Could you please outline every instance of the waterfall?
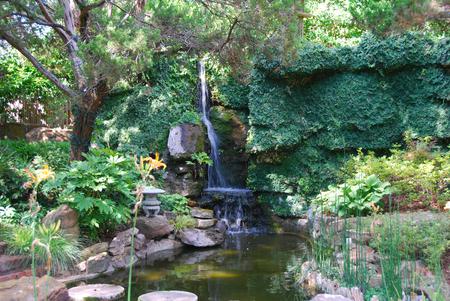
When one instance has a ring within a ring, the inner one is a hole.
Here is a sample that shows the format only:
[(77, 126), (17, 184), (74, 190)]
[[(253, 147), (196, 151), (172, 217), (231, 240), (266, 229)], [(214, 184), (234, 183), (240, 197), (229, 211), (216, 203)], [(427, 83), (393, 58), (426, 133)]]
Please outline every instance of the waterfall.
[(218, 151), (219, 141), (217, 135), (211, 122), (209, 118), (209, 93), (206, 81), (206, 74), (204, 62), (200, 60), (199, 65), (199, 72), (201, 93), (200, 98), (200, 102), (202, 113), (202, 121), (206, 128), (208, 137), (210, 144), (211, 149), (210, 156), (213, 162), (212, 166), (208, 166), (208, 188), (219, 187), (227, 187), (226, 181), (223, 175)]
[(207, 134), (210, 144), (210, 157), (214, 163), (208, 167), (208, 182), (207, 187), (202, 194), (202, 198), (206, 205), (213, 208), (215, 212), (215, 216), (226, 224), (229, 232), (242, 232), (249, 222), (249, 218), (250, 204), (253, 200), (253, 193), (249, 190), (229, 187), (223, 173), (222, 167), (219, 154), (219, 139), (209, 118), (210, 104), (210, 97), (207, 85), (205, 66), (204, 62), (200, 61), (198, 65), (199, 69), (200, 87), (200, 94), (199, 105), (202, 112), (202, 121), (207, 130)]

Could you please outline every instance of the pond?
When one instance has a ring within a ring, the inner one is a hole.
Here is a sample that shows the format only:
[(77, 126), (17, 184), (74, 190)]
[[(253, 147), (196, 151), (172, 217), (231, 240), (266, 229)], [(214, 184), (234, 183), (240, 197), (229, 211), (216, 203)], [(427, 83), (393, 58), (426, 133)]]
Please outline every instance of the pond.
[[(289, 265), (295, 263), (305, 254), (307, 242), (299, 237), (291, 235), (247, 234), (236, 234), (229, 236), (221, 248), (201, 250), (195, 249), (184, 249), (176, 253), (165, 253), (141, 265), (136, 266), (133, 281), (133, 295), (132, 300), (136, 300), (139, 295), (156, 290), (183, 290), (193, 292), (199, 296), (199, 301), (291, 301), (304, 300), (301, 293), (292, 286), (291, 279), (285, 275)], [(127, 286), (127, 271), (116, 272), (111, 276), (93, 280), (89, 283), (109, 283)]]

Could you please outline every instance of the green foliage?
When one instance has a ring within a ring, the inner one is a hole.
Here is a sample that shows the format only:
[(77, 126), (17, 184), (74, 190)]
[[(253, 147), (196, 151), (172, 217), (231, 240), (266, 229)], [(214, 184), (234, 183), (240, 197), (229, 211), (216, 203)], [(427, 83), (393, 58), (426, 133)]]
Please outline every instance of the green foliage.
[(378, 34), (387, 34), (415, 27), (417, 28), (424, 24), (427, 20), (427, 16), (432, 11), (431, 0), (383, 0), (379, 1), (367, 0), (349, 0), (349, 11), (355, 20), (355, 23), (364, 29), (368, 29)]
[(196, 152), (191, 155), (191, 159), (194, 161), (187, 161), (188, 163), (192, 163), (202, 165), (206, 165), (210, 166), (214, 163), (207, 153), (203, 152)]
[[(45, 265), (48, 261), (49, 255), (51, 259), (51, 270), (53, 273), (60, 272), (67, 270), (77, 262), (81, 250), (79, 244), (75, 241), (67, 237), (60, 229), (59, 224), (53, 224), (49, 226), (41, 225), (37, 228), (35, 240), (36, 238), (40, 244), (35, 244), (36, 259), (38, 265)], [(2, 239), (7, 243), (8, 247), (7, 251), (11, 254), (29, 256), (33, 242), (32, 229), (28, 226), (17, 226), (8, 227), (2, 231)], [(47, 246), (50, 252), (48, 255)]]
[[(66, 100), (64, 96), (58, 88), (38, 71), (32, 64), (27, 61), (16, 52), (11, 51), (4, 54), (0, 54), (0, 74), (2, 74), (2, 79), (0, 82), (0, 116), (5, 117), (7, 121), (14, 121), (13, 116), (20, 115), (18, 108), (6, 111), (8, 105), (18, 101), (31, 102), (42, 105), (46, 112), (58, 110)], [(62, 59), (60, 53), (51, 49), (45, 49), (49, 52), (43, 62), (47, 66), (52, 67), (56, 74), (60, 77), (70, 78), (67, 66)]]
[(15, 161), (18, 168), (24, 168), (34, 160), (39, 161), (40, 164), (47, 164), (54, 170), (59, 170), (66, 167), (69, 162), (70, 147), (68, 142), (27, 142), (23, 140), (0, 140), (0, 148), (5, 156), (8, 154)]
[(409, 146), (407, 150), (392, 149), (390, 156), (376, 156), (372, 151), (365, 154), (361, 151), (350, 159), (344, 168), (344, 175), (352, 175), (357, 173), (376, 174), (381, 180), (390, 182), (395, 194), (395, 199), (400, 201), (400, 207), (418, 209), (431, 207), (440, 208), (444, 207), (449, 198), (450, 192), (448, 185), (450, 172), (450, 152), (432, 151), (430, 143), (425, 143), (423, 138), (413, 142), (409, 141)]
[(170, 127), (183, 122), (194, 123), (198, 124), (200, 120), (195, 106), (197, 77), (196, 72), (195, 60), (185, 55), (171, 58), (160, 57), (146, 75), (146, 80), (153, 84), (149, 86), (137, 86), (130, 90), (116, 93), (107, 100), (100, 115), (95, 134), (96, 143), (127, 152), (145, 154), (151, 151), (163, 152), (166, 148), (167, 139)]
[(86, 230), (88, 235), (94, 238), (98, 236), (100, 231), (113, 231), (116, 226), (127, 222), (130, 218), (130, 207), (135, 199), (133, 192), (139, 180), (139, 176), (134, 165), (133, 159), (125, 157), (112, 150), (106, 149), (92, 149), (89, 153), (85, 155), (85, 161), (73, 161), (67, 170), (59, 172), (54, 180), (49, 182), (44, 185), (44, 189), (47, 193), (52, 192), (59, 192), (58, 201), (62, 203), (66, 203), (78, 212), (80, 217), (80, 226)]
[(259, 202), (267, 205), (272, 212), (277, 215), (283, 217), (300, 217), (305, 216), (308, 208), (308, 205), (303, 197), (299, 195), (291, 195), (283, 197), (278, 195), (264, 195), (259, 198)]
[[(450, 57), (447, 38), (434, 42), (416, 33), (382, 39), (367, 35), (358, 46), (333, 48), (307, 44), (299, 50), (298, 59), (293, 65), (284, 67), (281, 61), (260, 57), (252, 74), (249, 97), (249, 116), (248, 151), (254, 154), (249, 165), (248, 187), (260, 192), (288, 194), (300, 193), (304, 196), (312, 196), (337, 180), (339, 169), (349, 156), (359, 148), (366, 150), (388, 150), (395, 143), (401, 142), (403, 133), (409, 129), (418, 135), (448, 138), (450, 131), (450, 111), (448, 103), (450, 92), (450, 75), (443, 69)], [(302, 185), (298, 185), (298, 179), (304, 179)]]
[(188, 199), (185, 197), (179, 194), (163, 194), (158, 196), (159, 201), (160, 199), (161, 204), (161, 208), (166, 211), (171, 211), (180, 214), (189, 214), (190, 210), (188, 206)]
[(178, 215), (173, 223), (174, 228), (176, 232), (186, 228), (192, 228), (196, 226), (196, 224), (197, 224), (195, 219), (189, 215)]
[(390, 184), (387, 182), (383, 182), (375, 175), (357, 174), (354, 179), (349, 179), (346, 183), (335, 186), (329, 186), (328, 190), (320, 193), (312, 202), (320, 212), (336, 214), (340, 217), (367, 215), (369, 213), (378, 211), (380, 206), (382, 205), (381, 201), (384, 196), (390, 193)]

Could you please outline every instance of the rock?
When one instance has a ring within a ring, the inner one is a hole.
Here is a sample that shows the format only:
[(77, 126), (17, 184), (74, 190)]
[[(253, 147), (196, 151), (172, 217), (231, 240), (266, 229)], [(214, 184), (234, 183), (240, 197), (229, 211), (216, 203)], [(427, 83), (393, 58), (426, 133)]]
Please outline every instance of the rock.
[(216, 224), (217, 220), (215, 219), (200, 219), (196, 218), (196, 228), (201, 229), (206, 229), (212, 227)]
[(287, 233), (293, 233), (303, 235), (308, 235), (309, 231), (308, 219), (300, 218), (282, 218), (277, 216), (273, 216), (272, 219), (275, 224), (281, 228), (282, 232)]
[(224, 233), (228, 230), (228, 226), (226, 222), (222, 220), (220, 220), (216, 223), (215, 227), (219, 232)]
[[(5, 301), (34, 301), (33, 290), (33, 277), (23, 277), (21, 278), (0, 283), (0, 300)], [(38, 294), (38, 301), (66, 301), (70, 300), (66, 286), (62, 283), (53, 278), (48, 276), (45, 276), (37, 279), (36, 283)]]
[(184, 245), (180, 242), (175, 240), (169, 239), (163, 239), (159, 241), (157, 241), (153, 240), (148, 243), (147, 242), (146, 248), (142, 250), (138, 256), (141, 258), (148, 257), (149, 257), (159, 252), (172, 250), (182, 248), (183, 246)]
[(28, 142), (47, 141), (69, 141), (72, 130), (68, 129), (56, 128), (41, 127), (37, 127), (29, 131), (25, 136), (25, 137)]
[(81, 251), (81, 256), (80, 254), (81, 259), (86, 259), (97, 254), (98, 254), (109, 251), (108, 250), (108, 243), (106, 242), (101, 242), (88, 247)]
[(112, 300), (117, 300), (125, 295), (125, 291), (123, 287), (117, 285), (105, 284), (92, 284), (88, 285), (78, 286), (68, 290), (70, 298), (74, 301), (95, 300), (95, 301)]
[[(118, 233), (113, 239), (109, 245), (108, 251), (111, 255), (115, 256), (120, 255), (124, 253), (125, 248), (131, 245), (131, 236), (133, 232), (133, 228)], [(134, 228), (134, 233), (136, 237), (139, 232), (138, 228)]]
[(7, 248), (7, 244), (5, 242), (1, 241), (0, 242), (0, 255), (6, 254), (5, 253)]
[(378, 254), (375, 251), (375, 250), (369, 247), (364, 245), (353, 244), (351, 245), (350, 254), (350, 258), (354, 263), (359, 260), (364, 259), (368, 262), (371, 263), (378, 263), (380, 259)]
[(169, 235), (173, 231), (173, 227), (169, 223), (167, 219), (163, 216), (156, 216), (152, 217), (140, 217), (137, 219), (136, 226), (143, 235), (149, 240), (157, 238), (161, 238)]
[(184, 229), (180, 231), (177, 234), (181, 241), (185, 244), (197, 247), (209, 247), (219, 245), (223, 243), (224, 239), (224, 234), (216, 229), (201, 230), (199, 229)]
[(324, 294), (319, 294), (317, 295), (310, 300), (313, 301), (352, 301), (352, 299), (347, 298), (340, 295)]
[(0, 273), (3, 273), (20, 269), (27, 263), (28, 257), (24, 256), (17, 256), (1, 255), (0, 258)]
[(102, 253), (98, 254), (87, 259), (86, 263), (86, 267), (87, 273), (102, 273), (106, 271), (110, 265), (111, 259), (111, 258), (106, 251)]
[[(193, 177), (195, 173), (194, 168), (195, 167), (184, 164), (176, 166), (172, 166), (175, 164), (181, 164), (177, 162), (170, 163), (166, 174), (164, 178), (164, 188), (171, 193), (176, 193), (186, 197), (196, 198), (200, 196), (203, 188), (203, 176), (198, 175), (197, 177)], [(178, 174), (176, 170), (181, 168), (188, 172), (179, 174)]]
[(204, 149), (204, 136), (203, 129), (201, 126), (188, 123), (184, 123), (174, 127), (170, 129), (167, 146), (169, 151), (170, 156), (175, 159), (190, 159), (192, 154), (203, 151)]
[(61, 229), (68, 235), (74, 239), (78, 239), (80, 232), (78, 221), (78, 213), (67, 205), (65, 204), (51, 211), (43, 218), (42, 223), (48, 226), (49, 225), (60, 221), (61, 225)]
[(198, 207), (196, 207), (191, 209), (191, 216), (195, 218), (206, 219), (210, 219), (214, 218), (214, 214), (213, 210), (200, 208)]
[(197, 301), (198, 297), (194, 294), (189, 292), (181, 291), (156, 291), (139, 296), (138, 301)]
[[(117, 269), (125, 268), (129, 266), (131, 261), (131, 247), (126, 247), (123, 252), (122, 254), (112, 257), (111, 262), (112, 266)], [(137, 262), (137, 253), (139, 252), (135, 252), (135, 256), (133, 256), (133, 264)]]

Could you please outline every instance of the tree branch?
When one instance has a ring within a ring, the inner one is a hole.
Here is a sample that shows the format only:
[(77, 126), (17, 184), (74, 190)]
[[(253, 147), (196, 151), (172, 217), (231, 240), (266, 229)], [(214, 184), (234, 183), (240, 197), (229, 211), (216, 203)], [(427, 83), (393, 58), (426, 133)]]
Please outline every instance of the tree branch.
[(20, 41), (8, 33), (1, 29), (0, 30), (0, 37), (9, 43), (12, 47), (16, 49), (30, 61), (36, 69), (40, 72), (59, 88), (63, 92), (68, 96), (73, 97), (77, 97), (78, 94), (76, 92), (65, 85), (49, 70), (44, 67)]
[(220, 53), (226, 45), (226, 44), (230, 42), (232, 34), (233, 31), (235, 27), (239, 21), (237, 17), (236, 17), (231, 24), (231, 25), (228, 32), (226, 40), (224, 41), (219, 50)]

